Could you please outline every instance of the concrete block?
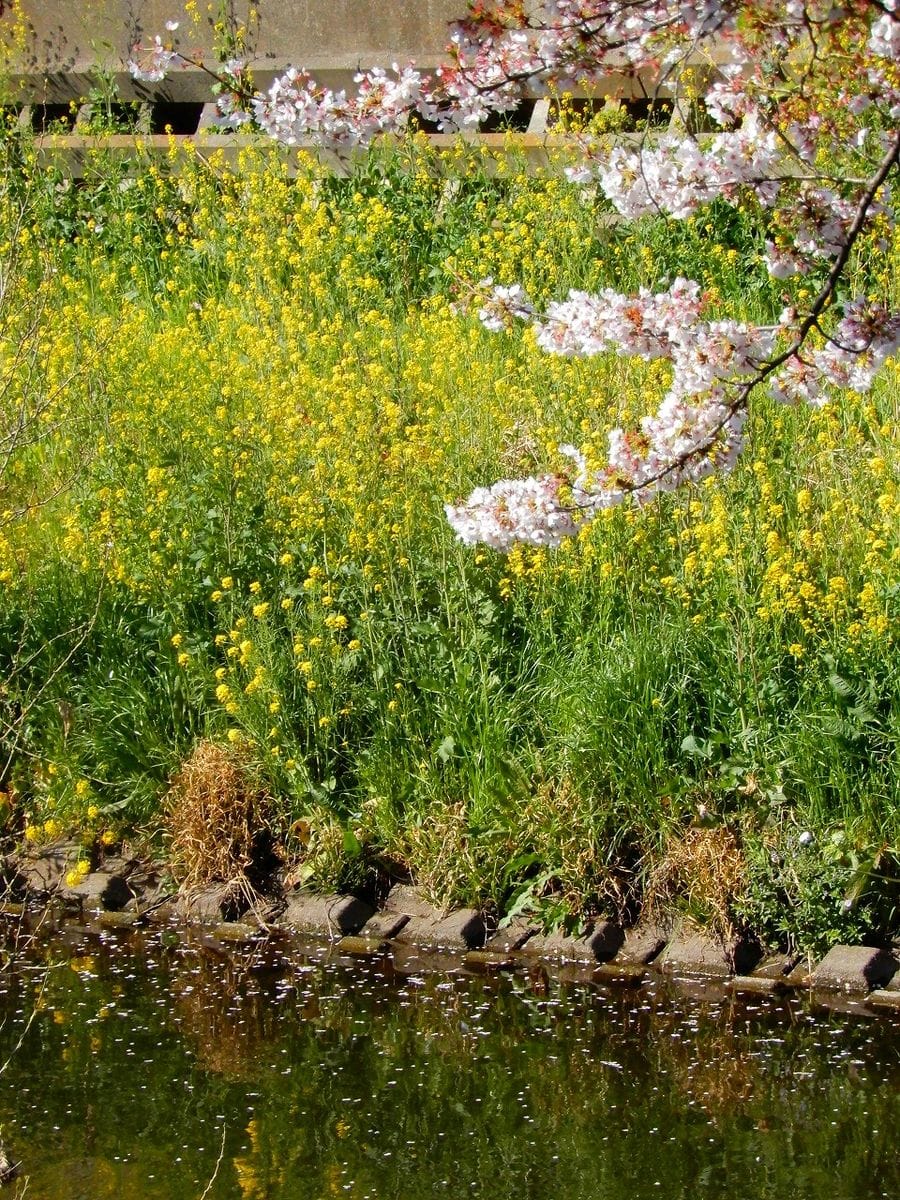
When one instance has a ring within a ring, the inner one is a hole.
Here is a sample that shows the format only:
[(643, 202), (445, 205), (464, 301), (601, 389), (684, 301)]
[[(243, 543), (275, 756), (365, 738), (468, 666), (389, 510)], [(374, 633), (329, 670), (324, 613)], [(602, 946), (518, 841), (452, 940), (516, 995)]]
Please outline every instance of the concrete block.
[(865, 993), (888, 984), (896, 974), (900, 963), (892, 953), (876, 947), (839, 945), (832, 948), (821, 962), (814, 967), (810, 975), (810, 984), (815, 991), (836, 991)]
[(176, 905), (177, 916), (188, 921), (217, 924), (222, 922), (238, 920), (250, 906), (249, 898), (243, 890), (227, 884), (217, 884), (199, 891), (183, 893), (179, 896)]
[(567, 935), (559, 931), (546, 935), (538, 934), (528, 939), (523, 948), (525, 954), (561, 961), (593, 963), (605, 961), (613, 958), (622, 945), (624, 936), (622, 929), (615, 922), (604, 920), (595, 923), (586, 934), (578, 937)]
[(108, 930), (133, 929), (139, 920), (137, 913), (121, 911), (102, 911), (98, 914), (97, 921), (100, 928)]
[(772, 954), (763, 958), (753, 971), (754, 977), (773, 980), (789, 986), (800, 986), (809, 974), (809, 965), (806, 959), (798, 955)]
[(528, 133), (533, 134), (546, 134), (548, 131), (548, 121), (550, 113), (550, 102), (548, 98), (543, 98), (536, 101), (528, 126)]
[(143, 916), (146, 921), (154, 925), (164, 925), (172, 923), (178, 919), (181, 914), (180, 904), (173, 898), (166, 898), (149, 909)]
[[(889, 980), (883, 984), (881, 990), (886, 990), (900, 993), (900, 968), (899, 966)], [(900, 962), (900, 947), (896, 943), (891, 952), (894, 958)]]
[(625, 931), (623, 943), (616, 956), (616, 962), (622, 963), (647, 964), (653, 961), (665, 947), (669, 934), (653, 922), (643, 922)]
[(744, 994), (769, 995), (778, 994), (788, 989), (783, 979), (752, 974), (754, 975), (737, 975), (728, 980), (728, 987), (732, 992)]
[(643, 963), (636, 962), (620, 961), (618, 956), (609, 962), (598, 964), (594, 969), (594, 977), (596, 981), (605, 984), (636, 987), (641, 985), (647, 977), (648, 973), (647, 967)]
[(77, 884), (63, 887), (60, 893), (67, 903), (79, 904), (86, 911), (120, 911), (130, 901), (132, 894), (124, 877), (120, 875), (110, 875), (105, 872), (92, 872), (86, 876)]
[(539, 933), (538, 927), (530, 922), (520, 918), (515, 918), (508, 925), (493, 932), (485, 942), (485, 950), (498, 953), (505, 954), (521, 949), (529, 939)]
[(128, 886), (131, 893), (131, 898), (127, 906), (131, 910), (142, 915), (150, 913), (171, 895), (155, 876), (149, 876), (142, 872), (137, 872), (128, 876)]
[(621, 949), (624, 943), (624, 930), (615, 920), (603, 919), (597, 921), (584, 937), (598, 962), (603, 962), (612, 959)]
[(516, 965), (516, 961), (510, 952), (505, 952), (501, 950), (486, 949), (472, 950), (466, 953), (464, 961), (467, 967), (476, 971), (487, 973), (494, 970), (511, 969)]
[(395, 885), (388, 894), (383, 907), (384, 912), (425, 919), (436, 920), (443, 916), (443, 910), (438, 909), (424, 898), (419, 890), (409, 885)]
[(675, 933), (657, 961), (657, 965), (666, 973), (725, 977), (735, 974), (747, 974), (753, 970), (760, 958), (760, 950), (748, 943), (739, 941), (728, 947), (724, 947), (704, 933), (684, 929)]
[(197, 132), (199, 133), (204, 130), (217, 130), (219, 113), (217, 104), (213, 102), (203, 104)]
[(407, 914), (394, 912), (385, 909), (373, 914), (360, 931), (361, 936), (370, 939), (389, 940), (397, 936), (410, 919)]
[(776, 993), (780, 993), (807, 987), (809, 983), (810, 962), (804, 955), (776, 953), (765, 957), (757, 964), (748, 978), (760, 981), (755, 989), (749, 982), (742, 986), (743, 990), (754, 991), (760, 994), (767, 990)]
[(483, 914), (473, 909), (466, 908), (457, 910), (437, 919), (413, 915), (397, 936), (398, 941), (439, 949), (450, 949), (463, 951), (481, 948), (485, 943), (486, 926)]
[(374, 914), (374, 906), (356, 897), (335, 895), (321, 896), (298, 891), (289, 897), (281, 923), (289, 928), (304, 932), (324, 935), (334, 940), (346, 934), (356, 934)]
[(370, 937), (363, 934), (359, 935), (347, 935), (340, 939), (338, 946), (339, 951), (356, 957), (369, 958), (382, 953), (385, 949), (385, 940), (377, 937)]
[(18, 871), (28, 892), (37, 895), (45, 896), (54, 894), (64, 886), (66, 874), (81, 857), (81, 846), (77, 843), (60, 842), (23, 857), (18, 864)]
[(889, 987), (872, 991), (866, 998), (867, 1006), (900, 1014), (900, 988)]
[(122, 875), (130, 880), (131, 874), (142, 867), (140, 863), (136, 858), (115, 854), (104, 857), (97, 869), (109, 874)]
[(233, 922), (221, 922), (212, 929), (212, 933), (220, 942), (240, 944), (259, 939), (261, 931), (259, 925), (235, 921)]

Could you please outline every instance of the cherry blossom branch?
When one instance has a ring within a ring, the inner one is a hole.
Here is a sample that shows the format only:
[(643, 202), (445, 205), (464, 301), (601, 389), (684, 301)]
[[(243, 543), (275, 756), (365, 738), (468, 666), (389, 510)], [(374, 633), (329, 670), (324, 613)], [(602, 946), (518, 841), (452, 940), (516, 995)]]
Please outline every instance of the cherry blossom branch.
[[(401, 130), (415, 112), (444, 129), (476, 129), (488, 114), (509, 112), (536, 85), (652, 75), (677, 91), (682, 70), (706, 46), (719, 50), (717, 76), (705, 93), (706, 109), (720, 129), (701, 136), (665, 134), (651, 143), (646, 133), (638, 146), (596, 144), (569, 177), (580, 183), (597, 180), (605, 196), (625, 219), (660, 214), (683, 219), (718, 197), (732, 204), (751, 197), (769, 222), (764, 258), (771, 277), (780, 279), (828, 266), (824, 283), (803, 318), (786, 309), (777, 328), (704, 318), (698, 284), (679, 277), (666, 292), (627, 297), (608, 289), (596, 296), (574, 292), (539, 316), (519, 286), (493, 288), (484, 296), (479, 315), (489, 329), (501, 329), (520, 319), (535, 325), (537, 344), (550, 353), (580, 357), (611, 352), (670, 362), (673, 379), (657, 410), (633, 431), (611, 430), (607, 467), (596, 472), (573, 446), (561, 449), (576, 464), (573, 472), (478, 488), (464, 505), (447, 507), (448, 518), (461, 539), (506, 549), (517, 540), (552, 546), (602, 509), (629, 498), (642, 504), (660, 492), (734, 466), (742, 446), (750, 395), (765, 381), (783, 402), (820, 405), (831, 388), (867, 389), (879, 365), (900, 344), (900, 318), (880, 303), (859, 298), (845, 305), (828, 334), (820, 320), (834, 300), (855, 246), (876, 215), (893, 220), (886, 183), (898, 164), (900, 103), (900, 25), (896, 0), (857, 0), (846, 9), (804, 0), (737, 2), (733, 0), (546, 0), (537, 14), (522, 0), (476, 0), (455, 31), (448, 62), (429, 77), (410, 66), (359, 73), (354, 97), (322, 87), (302, 71), (291, 68), (261, 96), (246, 85), (242, 63), (231, 59), (217, 73), (196, 62), (228, 90), (218, 101), (224, 120), (254, 123), (277, 140), (292, 146), (310, 138), (331, 149), (366, 144), (381, 133)], [(138, 77), (154, 80), (172, 64), (190, 62), (156, 37)], [(849, 170), (881, 148), (873, 170)], [(858, 120), (870, 108), (877, 118), (872, 130)], [(807, 349), (813, 331), (823, 335), (824, 345)], [(856, 46), (852, 71), (847, 65), (848, 43)], [(814, 102), (827, 93), (831, 108)]]
[(841, 249), (835, 258), (825, 283), (811, 306), (807, 315), (799, 325), (796, 345), (770, 364), (769, 371), (774, 370), (799, 349), (834, 295), (852, 251), (863, 230), (878, 193), (884, 185), (893, 169), (900, 163), (900, 131), (898, 131), (858, 203), (854, 217), (849, 227)]
[(583, 456), (570, 445), (559, 449), (576, 463), (576, 476), (552, 475), (519, 481), (503, 480), (489, 488), (477, 488), (463, 506), (446, 505), (447, 518), (462, 542), (485, 543), (505, 551), (517, 542), (554, 546), (601, 510), (631, 499), (644, 502), (655, 494), (733, 467), (743, 445), (743, 430), (751, 394), (772, 376), (775, 396), (786, 402), (821, 403), (821, 383), (866, 390), (881, 363), (900, 346), (900, 318), (864, 300), (852, 303), (822, 349), (805, 361), (799, 354), (829, 305), (878, 194), (900, 159), (900, 137), (897, 133), (859, 201), (843, 245), (824, 284), (784, 351), (769, 354), (777, 328), (757, 326), (753, 331), (734, 322), (701, 322), (698, 284), (677, 279), (667, 293), (627, 298), (608, 290), (597, 298), (574, 292), (566, 303), (551, 305), (543, 325), (520, 287), (493, 288), (478, 313), (487, 328), (497, 330), (517, 319), (535, 322), (539, 346), (552, 353), (586, 356), (613, 350), (650, 359), (668, 356), (674, 365), (673, 382), (655, 417), (643, 419), (640, 434), (614, 429), (610, 435), (609, 464), (604, 471), (589, 473)]

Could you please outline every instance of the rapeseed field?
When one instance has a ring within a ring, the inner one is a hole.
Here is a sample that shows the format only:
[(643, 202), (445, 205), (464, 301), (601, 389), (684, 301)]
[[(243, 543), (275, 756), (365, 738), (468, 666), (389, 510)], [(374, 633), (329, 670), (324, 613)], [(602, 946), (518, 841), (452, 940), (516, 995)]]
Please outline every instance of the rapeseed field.
[[(821, 410), (784, 408), (760, 394), (752, 407), (749, 448), (734, 473), (645, 506), (611, 510), (558, 550), (520, 548), (505, 556), (456, 544), (442, 506), (495, 479), (564, 468), (558, 445), (573, 441), (602, 463), (608, 427), (641, 419), (667, 384), (661, 367), (610, 356), (579, 362), (542, 354), (529, 332), (487, 333), (467, 301), (478, 281), (521, 282), (542, 303), (570, 289), (663, 287), (679, 273), (700, 280), (709, 301), (763, 321), (813, 293), (814, 281), (772, 282), (762, 266), (761, 214), (714, 205), (695, 220), (621, 225), (554, 162), (536, 173), (515, 157), (464, 144), (439, 152), (421, 138), (377, 150), (339, 177), (304, 156), (248, 147), (235, 165), (198, 145), (120, 163), (98, 151), (77, 184), (19, 135), (6, 134), (0, 199), (0, 702), (3, 824), (14, 841), (80, 838), (86, 864), (106, 846), (160, 844), (170, 785), (198, 745), (214, 743), (233, 755), (267, 800), (273, 839), (299, 879), (321, 888), (359, 886), (379, 873), (410, 874), (438, 901), (478, 903), (572, 925), (593, 912), (665, 903), (723, 930), (746, 925), (774, 943), (807, 948), (880, 933), (896, 922), (900, 849), (897, 743), (900, 714), (900, 461), (897, 438), (900, 370), (890, 362), (868, 396), (849, 394)], [(882, 295), (894, 290), (898, 250), (871, 237), (854, 268), (854, 284)]]

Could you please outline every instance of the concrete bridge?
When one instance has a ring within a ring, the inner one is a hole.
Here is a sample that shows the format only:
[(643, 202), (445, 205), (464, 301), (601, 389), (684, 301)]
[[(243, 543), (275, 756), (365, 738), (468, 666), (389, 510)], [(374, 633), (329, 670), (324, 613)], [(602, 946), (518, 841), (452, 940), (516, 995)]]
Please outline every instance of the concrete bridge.
[[(244, 137), (213, 132), (215, 112), (208, 74), (197, 68), (176, 69), (160, 84), (136, 83), (123, 65), (137, 42), (149, 43), (156, 34), (170, 35), (185, 54), (213, 61), (213, 22), (221, 1), (197, 0), (198, 20), (185, 15), (185, 0), (20, 0), (26, 20), (23, 42), (4, 74), (21, 122), (43, 137), (41, 147), (77, 175), (93, 142), (89, 93), (101, 83), (118, 102), (139, 101), (137, 129), (147, 149), (165, 152), (167, 131), (179, 136), (204, 135), (204, 145), (236, 152)], [(289, 65), (305, 68), (322, 83), (333, 88), (353, 88), (353, 77), (359, 69), (413, 61), (423, 70), (433, 69), (443, 60), (452, 21), (465, 10), (465, 0), (221, 0), (234, 22), (248, 28), (247, 56), (258, 88), (263, 89)], [(527, 98), (507, 122), (521, 134), (521, 146), (530, 160), (544, 161), (554, 108), (545, 98)], [(636, 119), (646, 115), (655, 80), (611, 75), (591, 92), (590, 104), (624, 103)], [(134, 148), (133, 136), (113, 135), (103, 143), (127, 156)], [(654, 108), (656, 117), (682, 119), (672, 105)], [(164, 34), (167, 20), (181, 21), (176, 35)], [(488, 141), (504, 142), (487, 127), (483, 132)], [(438, 144), (453, 139), (436, 136)]]
[[(181, 102), (207, 100), (210, 78), (195, 70), (174, 71), (165, 83), (149, 89), (135, 84), (123, 66), (134, 44), (164, 33), (166, 20), (181, 19), (175, 38), (179, 47), (192, 55), (198, 50), (209, 60), (214, 39), (212, 25), (219, 0), (198, 0), (199, 22), (184, 15), (184, 0), (21, 0), (28, 27), (23, 51), (12, 64), (13, 82), (23, 96), (35, 103), (64, 103), (84, 95), (91, 84), (91, 74), (97, 67), (113, 72), (122, 97), (145, 99), (150, 94)], [(225, 6), (236, 22), (249, 28), (249, 49), (258, 85), (263, 86), (289, 65), (304, 67), (330, 87), (349, 86), (357, 69), (413, 60), (424, 70), (439, 64), (449, 38), (449, 23), (465, 9), (465, 0), (226, 0)]]

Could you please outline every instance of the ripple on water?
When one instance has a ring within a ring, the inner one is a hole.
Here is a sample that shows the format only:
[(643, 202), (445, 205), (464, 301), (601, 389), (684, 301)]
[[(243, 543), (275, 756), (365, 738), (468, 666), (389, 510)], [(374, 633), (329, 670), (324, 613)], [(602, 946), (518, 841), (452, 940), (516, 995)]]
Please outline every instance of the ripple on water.
[(191, 933), (66, 930), (25, 947), (0, 975), (0, 1062), (6, 1062), (0, 1099), (1, 1136), (23, 1161), (20, 1189), (37, 1200), (199, 1200), (319, 1200), (323, 1197), (540, 1196), (634, 1200), (647, 1196), (722, 1198), (781, 1196), (859, 1200), (900, 1194), (900, 1164), (892, 1132), (900, 1121), (900, 1025), (810, 1010), (797, 1000), (688, 992), (656, 978), (640, 989), (550, 976), (539, 964), (513, 973), (446, 972), (426, 956), (378, 954), (353, 959), (326, 945), (258, 941), (225, 945)]

